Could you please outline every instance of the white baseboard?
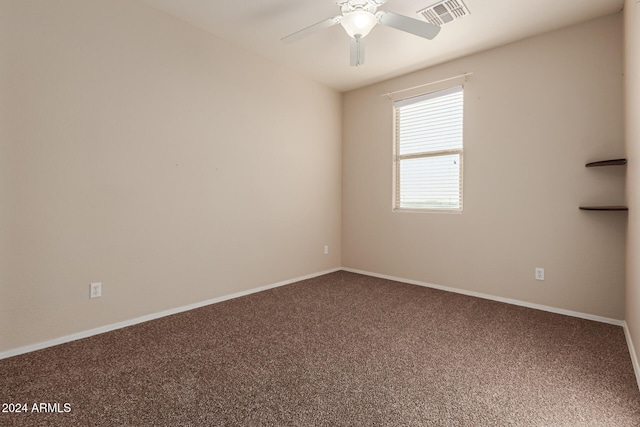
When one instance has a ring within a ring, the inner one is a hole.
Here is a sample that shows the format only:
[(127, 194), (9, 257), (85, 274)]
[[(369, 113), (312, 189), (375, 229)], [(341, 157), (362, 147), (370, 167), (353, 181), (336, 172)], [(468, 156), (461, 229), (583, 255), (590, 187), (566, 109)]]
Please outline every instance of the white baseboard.
[(637, 380), (640, 388), (640, 365), (625, 321), (613, 319), (516, 300), (460, 289), (370, 272), (349, 268), (335, 268), (260, 287), (223, 296), (208, 300), (155, 313), (65, 336), (39, 343), (5, 351), (0, 353), (0, 360), (19, 355), (108, 332), (137, 324), (221, 302), (305, 280), (341, 270), (369, 276), (437, 289), (450, 292), (521, 306), (615, 325), (623, 327)]
[(156, 319), (183, 312), (232, 299), (275, 288), (316, 277), (341, 270), (341, 268), (336, 268), (315, 273), (244, 291), (239, 292), (192, 304), (171, 309), (104, 326), (57, 338), (55, 339), (2, 352), (0, 352), (0, 360), (11, 357), (43, 349), (65, 343), (115, 330)]
[(419, 281), (401, 278), (349, 268), (342, 268), (342, 270), (359, 274), (410, 284), (466, 295), (510, 304), (574, 317), (610, 324), (623, 327), (624, 321), (568, 310), (506, 298), (455, 288), (427, 283)]
[(632, 338), (626, 321), (623, 322), (623, 327), (632, 363), (639, 390), (640, 388), (640, 366), (635, 348), (633, 344)]

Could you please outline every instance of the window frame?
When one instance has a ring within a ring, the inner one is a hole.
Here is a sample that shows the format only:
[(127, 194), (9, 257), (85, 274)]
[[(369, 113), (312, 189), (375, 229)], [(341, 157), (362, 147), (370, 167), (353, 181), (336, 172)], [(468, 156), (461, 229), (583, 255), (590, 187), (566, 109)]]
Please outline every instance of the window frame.
[[(393, 103), (393, 177), (392, 212), (440, 213), (461, 214), (463, 211), (464, 179), (464, 84), (457, 84), (445, 88), (398, 100)], [(451, 94), (457, 92), (462, 92), (462, 143), (460, 148), (439, 150), (434, 150), (400, 155), (399, 126), (398, 108), (410, 105)], [(404, 160), (444, 156), (448, 155), (459, 155), (459, 161), (458, 171), (459, 175), (459, 189), (458, 193), (459, 203), (459, 208), (445, 208), (427, 207), (409, 208), (400, 206), (400, 162)]]

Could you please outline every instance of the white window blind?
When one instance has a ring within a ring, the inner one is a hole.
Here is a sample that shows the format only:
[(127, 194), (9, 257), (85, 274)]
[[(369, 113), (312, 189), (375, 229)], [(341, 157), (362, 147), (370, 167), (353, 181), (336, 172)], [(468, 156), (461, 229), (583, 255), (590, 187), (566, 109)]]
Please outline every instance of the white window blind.
[(394, 209), (409, 210), (424, 210), (462, 211), (463, 182), (462, 178), (463, 144), (463, 86), (457, 86), (451, 88), (395, 102), (395, 148), (394, 159), (395, 181)]

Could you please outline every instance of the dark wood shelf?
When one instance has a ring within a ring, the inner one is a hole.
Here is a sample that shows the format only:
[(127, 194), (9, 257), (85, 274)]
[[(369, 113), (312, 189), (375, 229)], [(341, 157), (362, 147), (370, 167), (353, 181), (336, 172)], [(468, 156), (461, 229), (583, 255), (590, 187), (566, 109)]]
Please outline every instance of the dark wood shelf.
[(612, 166), (619, 165), (626, 165), (627, 163), (627, 159), (623, 158), (619, 159), (616, 159), (599, 161), (588, 163), (584, 166), (589, 167)]
[[(595, 167), (610, 166), (627, 165), (627, 158), (620, 158), (618, 159), (613, 159), (591, 162), (584, 165), (587, 167)], [(595, 211), (628, 211), (628, 207), (624, 206), (580, 206), (579, 208), (580, 210)]]
[(581, 206), (578, 208), (582, 210), (597, 211), (628, 211), (628, 207), (624, 206)]

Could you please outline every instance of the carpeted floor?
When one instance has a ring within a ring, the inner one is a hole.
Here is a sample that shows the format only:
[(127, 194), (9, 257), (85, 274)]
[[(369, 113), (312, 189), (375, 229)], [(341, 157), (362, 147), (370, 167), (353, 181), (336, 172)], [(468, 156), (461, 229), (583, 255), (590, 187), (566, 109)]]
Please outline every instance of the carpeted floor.
[[(631, 426), (640, 426), (640, 397), (622, 328), (615, 326), (344, 272), (335, 273), (32, 353), (0, 361), (0, 402), (28, 404), (28, 413), (0, 413), (0, 425), (5, 426), (151, 426)], [(60, 403), (57, 413), (31, 412), (34, 403)]]

